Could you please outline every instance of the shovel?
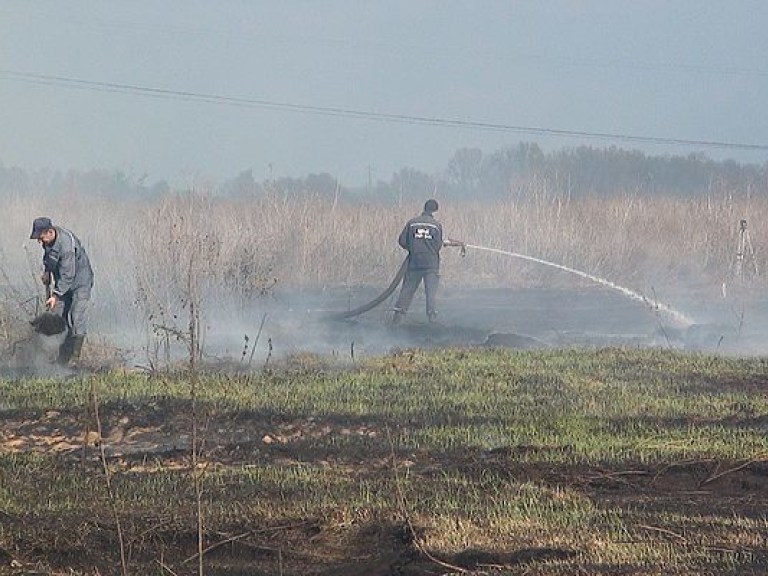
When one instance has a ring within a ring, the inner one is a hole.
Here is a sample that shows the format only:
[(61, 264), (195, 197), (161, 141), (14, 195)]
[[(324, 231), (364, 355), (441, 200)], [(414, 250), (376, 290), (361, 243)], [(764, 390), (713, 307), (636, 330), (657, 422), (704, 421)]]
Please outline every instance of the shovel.
[[(66, 322), (62, 316), (49, 310), (44, 311), (29, 322), (35, 332), (48, 336), (60, 334), (66, 330)], [(45, 284), (46, 296), (46, 302), (51, 296), (51, 291), (50, 284)]]

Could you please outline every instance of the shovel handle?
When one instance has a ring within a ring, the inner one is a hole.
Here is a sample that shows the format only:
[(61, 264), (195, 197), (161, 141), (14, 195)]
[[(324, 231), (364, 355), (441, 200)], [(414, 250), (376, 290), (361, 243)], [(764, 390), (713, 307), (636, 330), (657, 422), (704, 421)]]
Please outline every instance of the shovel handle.
[(45, 298), (46, 304), (51, 297), (52, 293), (50, 278), (50, 277), (47, 277), (49, 281), (44, 284), (45, 286)]

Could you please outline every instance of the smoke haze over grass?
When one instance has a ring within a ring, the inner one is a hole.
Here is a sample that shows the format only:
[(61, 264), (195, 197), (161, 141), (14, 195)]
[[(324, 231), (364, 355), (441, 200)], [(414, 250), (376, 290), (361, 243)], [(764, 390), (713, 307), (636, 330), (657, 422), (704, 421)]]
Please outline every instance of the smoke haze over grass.
[[(353, 201), (311, 193), (300, 196), (275, 191), (262, 196), (234, 199), (207, 193), (171, 193), (143, 201), (71, 193), (59, 199), (25, 195), (9, 196), (5, 211), (7, 224), (0, 229), (0, 265), (9, 282), (4, 291), (5, 306), (16, 319), (26, 317), (19, 302), (39, 295), (40, 247), (28, 238), (32, 218), (44, 214), (79, 235), (92, 260), (96, 276), (90, 332), (127, 349), (151, 351), (187, 330), (190, 303), (194, 300), (205, 345), (228, 333), (233, 339), (217, 349), (236, 355), (246, 334), (252, 339), (264, 314), (268, 315), (262, 347), (270, 339), (292, 349), (318, 342), (327, 344), (335, 329), (315, 322), (331, 306), (353, 308), (376, 295), (391, 279), (405, 255), (395, 242), (404, 220), (420, 211), (421, 205)], [(567, 266), (605, 279), (705, 321), (729, 316), (736, 323), (766, 286), (764, 238), (768, 237), (768, 201), (758, 196), (723, 192), (702, 198), (654, 198), (625, 194), (607, 198), (570, 199), (543, 189), (524, 198), (509, 197), (491, 202), (441, 202), (440, 217), (449, 236), (477, 245), (513, 251)], [(476, 251), (461, 259), (457, 250), (443, 250), (442, 285), (444, 315), (451, 316), (450, 297), (459, 290), (598, 290), (588, 280), (532, 263)], [(742, 276), (733, 275), (739, 241), (739, 220), (749, 218), (752, 251), (742, 263)], [(376, 323), (384, 323), (386, 303), (365, 318)], [(469, 300), (464, 311), (471, 316), (473, 306), (482, 307), (482, 300)], [(419, 300), (411, 308), (411, 317), (420, 318)], [(398, 337), (381, 339), (396, 345)]]

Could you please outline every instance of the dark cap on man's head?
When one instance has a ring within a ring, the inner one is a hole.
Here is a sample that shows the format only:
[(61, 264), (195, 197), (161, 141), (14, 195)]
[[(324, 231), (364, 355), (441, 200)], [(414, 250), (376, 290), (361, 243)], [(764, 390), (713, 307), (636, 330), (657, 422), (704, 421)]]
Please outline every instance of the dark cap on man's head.
[(32, 231), (29, 239), (39, 239), (42, 233), (54, 227), (50, 218), (46, 217), (38, 217), (33, 222)]
[(438, 202), (434, 199), (431, 199), (427, 200), (424, 206), (424, 211), (427, 212), (432, 213), (437, 211), (438, 209)]

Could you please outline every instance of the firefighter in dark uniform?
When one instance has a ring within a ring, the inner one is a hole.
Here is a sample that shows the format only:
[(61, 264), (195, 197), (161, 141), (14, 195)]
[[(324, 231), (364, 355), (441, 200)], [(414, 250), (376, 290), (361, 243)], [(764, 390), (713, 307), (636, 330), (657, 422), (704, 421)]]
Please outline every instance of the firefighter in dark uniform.
[(394, 308), (393, 323), (398, 324), (405, 315), (421, 282), (423, 281), (426, 299), (426, 312), (429, 322), (435, 322), (437, 317), (436, 298), (439, 285), (440, 251), (443, 246), (459, 246), (464, 250), (465, 246), (463, 242), (448, 239), (444, 237), (441, 223), (437, 221), (433, 215), (438, 209), (437, 200), (431, 199), (425, 203), (423, 212), (406, 223), (398, 238), (399, 245), (408, 252), (407, 266), (399, 296)]
[(51, 310), (62, 315), (67, 325), (67, 334), (59, 349), (58, 364), (77, 367), (87, 331), (87, 316), (94, 276), (88, 256), (79, 239), (70, 231), (60, 226), (54, 226), (50, 218), (42, 217), (34, 220), (30, 238), (38, 240), (44, 249), (43, 261), (44, 269), (42, 280), (46, 286), (53, 285), (45, 305)]

